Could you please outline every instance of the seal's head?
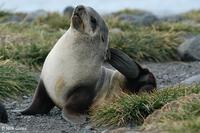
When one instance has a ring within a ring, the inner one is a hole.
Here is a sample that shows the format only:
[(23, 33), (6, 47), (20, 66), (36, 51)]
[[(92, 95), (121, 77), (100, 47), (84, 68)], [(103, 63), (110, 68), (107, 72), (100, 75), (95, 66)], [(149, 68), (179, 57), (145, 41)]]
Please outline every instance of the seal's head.
[[(84, 35), (90, 38), (89, 40), (95, 40), (95, 43), (101, 45), (100, 47), (102, 47), (104, 50), (106, 54), (106, 60), (108, 56), (109, 58), (108, 45), (108, 28), (102, 17), (92, 8), (90, 7), (86, 7), (82, 5), (78, 5), (74, 10), (71, 19), (71, 23), (70, 27), (72, 28), (83, 35)], [(100, 50), (100, 48), (98, 49)]]

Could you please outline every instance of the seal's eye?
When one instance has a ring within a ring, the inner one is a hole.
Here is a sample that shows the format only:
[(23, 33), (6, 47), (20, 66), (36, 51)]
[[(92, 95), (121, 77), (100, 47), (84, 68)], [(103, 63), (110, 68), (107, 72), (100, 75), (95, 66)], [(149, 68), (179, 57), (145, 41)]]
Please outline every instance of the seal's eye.
[(96, 29), (97, 23), (96, 19), (95, 19), (92, 15), (90, 19), (92, 30), (93, 28), (93, 31)]

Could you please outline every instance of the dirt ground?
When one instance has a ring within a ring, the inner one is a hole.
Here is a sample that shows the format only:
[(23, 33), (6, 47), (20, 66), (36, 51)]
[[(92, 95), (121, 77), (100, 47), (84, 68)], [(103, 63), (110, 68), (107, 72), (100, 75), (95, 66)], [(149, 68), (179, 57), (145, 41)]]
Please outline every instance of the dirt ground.
[[(9, 121), (8, 125), (0, 125), (0, 133), (1, 131), (8, 132), (17, 132), (22, 133), (20, 132), (29, 133), (27, 132), (36, 133), (87, 133), (100, 132), (104, 130), (106, 129), (100, 129), (92, 128), (89, 123), (86, 123), (82, 125), (73, 125), (66, 121), (61, 117), (61, 111), (57, 108), (55, 107), (48, 115), (24, 116), (20, 115), (18, 112), (23, 109), (27, 107), (30, 103), (32, 99), (32, 97), (27, 96), (23, 96), (23, 97), (16, 100), (8, 100), (4, 103), (7, 109), (9, 117)], [(193, 62), (189, 63), (179, 62), (171, 62), (169, 63), (141, 63), (143, 64), (151, 70), (155, 75), (157, 80), (158, 88), (162, 88), (167, 86), (171, 86), (179, 83), (185, 79), (194, 75), (199, 74), (200, 74), (200, 62)], [(16, 131), (10, 131), (14, 129)]]

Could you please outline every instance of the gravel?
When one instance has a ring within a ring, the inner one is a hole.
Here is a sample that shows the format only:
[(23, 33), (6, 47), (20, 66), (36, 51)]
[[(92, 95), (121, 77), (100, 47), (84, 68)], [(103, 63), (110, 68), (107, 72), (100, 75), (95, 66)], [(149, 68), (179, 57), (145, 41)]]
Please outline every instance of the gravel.
[[(16, 100), (12, 100), (10, 99), (6, 100), (5, 104), (8, 112), (9, 117), (9, 121), (8, 125), (0, 125), (0, 131), (2, 130), (5, 132), (20, 132), (29, 133), (27, 132), (36, 133), (89, 133), (93, 133), (101, 131), (105, 129), (98, 129), (92, 128), (91, 124), (90, 123), (86, 123), (82, 125), (73, 125), (66, 121), (61, 117), (61, 111), (57, 108), (56, 107), (52, 109), (50, 113), (48, 115), (24, 116), (20, 115), (19, 111), (26, 108), (30, 103), (32, 99), (32, 97), (27, 96), (23, 96), (23, 97)], [(200, 62), (193, 62), (189, 63), (179, 62), (171, 62), (169, 63), (143, 63), (146, 67), (150, 68), (150, 69), (155, 75), (157, 80), (158, 88), (166, 87), (175, 85), (188, 78), (195, 75), (200, 74)]]

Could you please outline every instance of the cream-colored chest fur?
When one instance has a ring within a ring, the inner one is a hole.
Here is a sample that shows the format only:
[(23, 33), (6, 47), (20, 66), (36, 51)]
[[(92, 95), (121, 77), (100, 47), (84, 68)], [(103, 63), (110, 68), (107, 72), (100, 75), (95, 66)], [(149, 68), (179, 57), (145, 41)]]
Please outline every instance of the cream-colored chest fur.
[(48, 55), (44, 63), (41, 75), (41, 77), (45, 85), (47, 92), (51, 98), (57, 105), (58, 106), (62, 108), (64, 103), (66, 93), (72, 88), (78, 84), (84, 83), (85, 82), (89, 82), (96, 79), (99, 73), (101, 65), (101, 62), (97, 61), (98, 56), (95, 50), (92, 50), (90, 46), (85, 42), (81, 40), (77, 40), (76, 36), (77, 37), (76, 33), (71, 31), (74, 29), (69, 29), (58, 41)]

